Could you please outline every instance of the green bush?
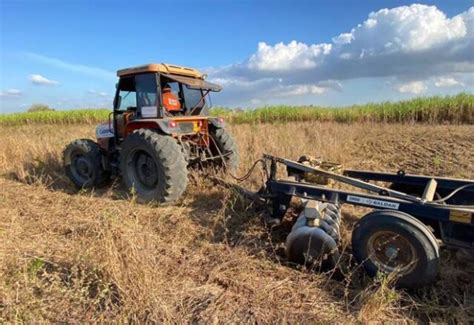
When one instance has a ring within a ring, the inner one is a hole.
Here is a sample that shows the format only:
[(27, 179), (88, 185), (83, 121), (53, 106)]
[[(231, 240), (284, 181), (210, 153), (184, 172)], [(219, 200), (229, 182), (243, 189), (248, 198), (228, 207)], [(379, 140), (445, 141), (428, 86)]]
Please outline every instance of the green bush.
[(26, 111), (31, 113), (36, 112), (54, 111), (56, 111), (55, 110), (51, 108), (47, 105), (43, 104), (34, 104)]

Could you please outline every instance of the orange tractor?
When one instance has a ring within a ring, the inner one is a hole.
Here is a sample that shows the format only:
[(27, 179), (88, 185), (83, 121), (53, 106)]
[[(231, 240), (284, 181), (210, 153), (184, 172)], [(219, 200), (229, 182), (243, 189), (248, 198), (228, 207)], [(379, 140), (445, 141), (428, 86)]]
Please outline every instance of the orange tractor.
[(236, 145), (232, 137), (225, 128), (224, 119), (217, 117), (209, 117), (209, 93), (221, 91), (221, 86), (205, 81), (205, 76), (195, 69), (167, 64), (151, 64), (143, 66), (123, 69), (117, 72), (119, 79), (117, 86), (113, 107), (108, 123), (98, 125), (96, 129), (97, 142), (87, 139), (75, 140), (67, 146), (64, 152), (65, 173), (78, 188), (98, 187), (105, 184), (112, 176), (120, 174), (125, 184), (142, 202), (157, 201), (163, 203), (175, 201), (183, 194), (187, 185), (188, 165), (213, 166), (232, 170), (237, 167), (239, 158)]

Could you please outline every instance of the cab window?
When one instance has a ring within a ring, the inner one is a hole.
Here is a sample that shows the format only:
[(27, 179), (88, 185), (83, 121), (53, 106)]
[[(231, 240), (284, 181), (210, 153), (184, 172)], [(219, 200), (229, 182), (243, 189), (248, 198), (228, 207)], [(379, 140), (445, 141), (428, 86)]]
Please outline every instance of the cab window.
[(185, 106), (188, 112), (193, 109), (199, 110), (206, 106), (206, 102), (204, 97), (203, 99), (203, 94), (202, 90), (189, 88), (185, 85), (183, 85), (183, 91)]
[(142, 74), (135, 76), (135, 84), (137, 100), (137, 107), (140, 108), (147, 106), (157, 106), (157, 88), (156, 75), (151, 73), (146, 74)]
[(137, 101), (135, 88), (134, 77), (124, 77), (120, 79), (119, 84), (118, 102), (116, 104), (116, 110), (123, 111), (130, 109), (136, 109), (137, 105)]

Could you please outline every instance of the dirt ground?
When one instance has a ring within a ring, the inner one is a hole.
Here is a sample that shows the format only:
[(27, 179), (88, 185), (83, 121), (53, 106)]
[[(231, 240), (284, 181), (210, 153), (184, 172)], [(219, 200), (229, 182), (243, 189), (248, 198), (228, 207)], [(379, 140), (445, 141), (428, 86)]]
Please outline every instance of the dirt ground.
[[(77, 191), (64, 176), (61, 164), (61, 151), (73, 138), (94, 137), (94, 125), (38, 126), (1, 127), (0, 139), (0, 322), (88, 322), (97, 321), (186, 323), (191, 322), (232, 323), (364, 323), (369, 321), (467, 323), (474, 321), (474, 263), (456, 257), (455, 252), (443, 251), (441, 276), (433, 286), (413, 292), (393, 289), (386, 279), (371, 280), (352, 262), (349, 243), (351, 230), (361, 211), (350, 208), (344, 210), (343, 242), (346, 271), (338, 275), (314, 273), (289, 264), (285, 259), (283, 246), (290, 224), (268, 230), (251, 205), (234, 192), (216, 185), (201, 175), (194, 173), (183, 199), (175, 205), (166, 207), (138, 204), (124, 190), (118, 180), (106, 188), (93, 191)], [(239, 174), (243, 174), (264, 152), (293, 159), (308, 154), (339, 162), (347, 168), (393, 171), (403, 169), (408, 173), (421, 173), (474, 179), (474, 126), (311, 123), (271, 124), (230, 126), (231, 131), (239, 144), (241, 159)], [(261, 181), (261, 174), (257, 173), (243, 186), (256, 189)]]

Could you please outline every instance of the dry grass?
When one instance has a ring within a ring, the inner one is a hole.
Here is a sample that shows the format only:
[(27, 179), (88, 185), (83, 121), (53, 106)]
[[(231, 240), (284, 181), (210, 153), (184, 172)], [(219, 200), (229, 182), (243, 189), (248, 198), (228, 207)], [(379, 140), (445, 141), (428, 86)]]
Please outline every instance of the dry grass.
[[(90, 192), (75, 191), (63, 174), (60, 159), (63, 146), (74, 138), (94, 136), (92, 125), (54, 126), (31, 126), (5, 127), (0, 130), (0, 322), (89, 322), (94, 321), (141, 322), (150, 321), (172, 323), (197, 322), (230, 323), (347, 323), (376, 321), (469, 323), (474, 317), (474, 281), (473, 265), (459, 260), (450, 252), (443, 252), (443, 266), (440, 278), (433, 287), (415, 292), (395, 291), (386, 279), (369, 280), (352, 262), (348, 253), (351, 227), (361, 211), (349, 208), (345, 210), (344, 245), (346, 249), (342, 263), (348, 267), (345, 274), (332, 276), (313, 273), (288, 265), (283, 254), (283, 242), (290, 224), (271, 230), (266, 229), (248, 202), (231, 191), (216, 186), (201, 176), (195, 174), (183, 200), (170, 208), (135, 204), (117, 182), (108, 188)], [(243, 125), (230, 128), (240, 144), (242, 160), (241, 173), (264, 152), (295, 158), (303, 154), (315, 154), (343, 163), (346, 167), (388, 170), (405, 169), (409, 172), (429, 173), (474, 178), (474, 126), (435, 126), (364, 124), (343, 125), (336, 123), (290, 123), (278, 125)], [(258, 174), (244, 186), (256, 188), (259, 181)]]

